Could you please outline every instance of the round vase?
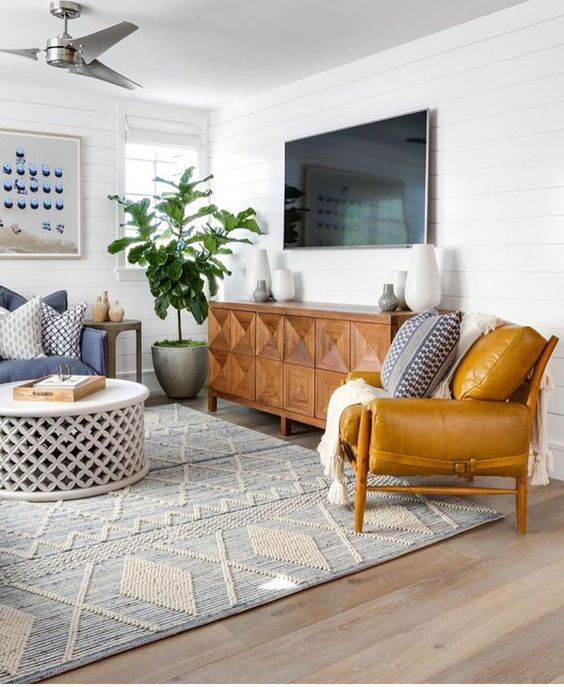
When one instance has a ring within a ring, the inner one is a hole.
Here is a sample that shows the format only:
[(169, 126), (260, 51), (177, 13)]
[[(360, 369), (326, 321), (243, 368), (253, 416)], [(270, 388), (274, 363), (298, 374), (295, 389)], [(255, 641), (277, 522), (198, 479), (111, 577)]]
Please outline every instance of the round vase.
[(111, 322), (118, 323), (124, 320), (124, 308), (119, 305), (119, 301), (115, 301), (114, 305), (109, 308), (109, 319)]
[(270, 268), (267, 251), (265, 249), (255, 248), (251, 254), (247, 271), (245, 285), (245, 291), (248, 298), (253, 300), (258, 281), (262, 280), (265, 281), (269, 294), (271, 289), (272, 281)]
[(394, 284), (388, 283), (383, 285), (383, 291), (378, 301), (379, 308), (383, 312), (390, 312), (394, 311), (398, 308), (399, 304), (399, 300), (394, 291)]
[(392, 271), (391, 280), (394, 286), (394, 291), (396, 295), (399, 300), (399, 309), (406, 309), (407, 306), (405, 300), (405, 286), (407, 275), (407, 270), (400, 270), (393, 272)]
[(264, 302), (268, 300), (270, 296), (270, 292), (266, 284), (266, 280), (258, 280), (256, 288), (253, 294), (253, 298), (255, 302)]
[(441, 298), (441, 290), (440, 279), (434, 246), (430, 244), (417, 244), (412, 246), (405, 288), (405, 298), (407, 306), (416, 313), (439, 305)]
[(99, 323), (106, 321), (107, 309), (106, 304), (102, 301), (102, 297), (98, 295), (96, 302), (92, 306), (92, 318), (94, 322)]
[(274, 273), (272, 285), (272, 295), (275, 300), (279, 302), (291, 301), (295, 295), (295, 286), (292, 272), (289, 270), (276, 270)]

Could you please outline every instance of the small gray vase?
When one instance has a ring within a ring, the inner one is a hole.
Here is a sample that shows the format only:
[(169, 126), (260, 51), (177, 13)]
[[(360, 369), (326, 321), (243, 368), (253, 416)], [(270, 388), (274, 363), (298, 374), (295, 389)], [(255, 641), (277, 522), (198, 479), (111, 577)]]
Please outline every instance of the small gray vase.
[(256, 302), (264, 302), (268, 300), (270, 296), (270, 293), (265, 280), (260, 280), (257, 282), (257, 286), (253, 293), (253, 297)]
[(395, 295), (394, 288), (394, 284), (389, 283), (383, 285), (383, 291), (381, 296), (378, 301), (379, 308), (383, 312), (390, 312), (395, 311), (398, 307), (400, 303), (399, 298)]

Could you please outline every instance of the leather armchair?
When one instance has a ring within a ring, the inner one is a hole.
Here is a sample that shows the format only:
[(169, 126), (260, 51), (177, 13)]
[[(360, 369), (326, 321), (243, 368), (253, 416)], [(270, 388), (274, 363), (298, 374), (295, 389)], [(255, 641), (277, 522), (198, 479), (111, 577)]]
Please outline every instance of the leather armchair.
[[(526, 533), (528, 455), (533, 421), (542, 377), (558, 339), (554, 336), (548, 341), (530, 327), (504, 326), (477, 341), (458, 365), (451, 384), (453, 400), (386, 398), (377, 398), (367, 406), (353, 405), (344, 411), (340, 420), (341, 447), (355, 470), (354, 526), (357, 533), (362, 531), (367, 491), (390, 491), (445, 494), (512, 494), (516, 496), (517, 526), (519, 533)], [(407, 486), (367, 485), (369, 474), (410, 476), (449, 475), (465, 478), (470, 482), (477, 476), (500, 476), (515, 479), (515, 486), (504, 488), (452, 484)], [(355, 371), (348, 378), (362, 377), (371, 386), (380, 386), (380, 372)]]

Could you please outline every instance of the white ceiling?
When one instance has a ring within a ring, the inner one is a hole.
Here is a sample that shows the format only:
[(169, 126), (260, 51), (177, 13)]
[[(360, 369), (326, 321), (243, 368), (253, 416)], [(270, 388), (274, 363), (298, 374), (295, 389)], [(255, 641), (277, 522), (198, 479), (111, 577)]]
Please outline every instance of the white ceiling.
[[(254, 94), (363, 57), (437, 31), (519, 3), (525, 0), (88, 0), (84, 7), (83, 16), (70, 23), (69, 32), (75, 37), (95, 31), (122, 20), (132, 21), (140, 26), (139, 30), (102, 56), (102, 62), (145, 86), (130, 97), (209, 107), (226, 104), (232, 99)], [(62, 23), (48, 13), (49, 0), (2, 0), (0, 4), (0, 48), (43, 47), (46, 38), (59, 33)], [(72, 83), (73, 91), (129, 98), (129, 91), (91, 79), (75, 76), (46, 65), (42, 54), (39, 63), (0, 53), (0, 81), (66, 88)]]

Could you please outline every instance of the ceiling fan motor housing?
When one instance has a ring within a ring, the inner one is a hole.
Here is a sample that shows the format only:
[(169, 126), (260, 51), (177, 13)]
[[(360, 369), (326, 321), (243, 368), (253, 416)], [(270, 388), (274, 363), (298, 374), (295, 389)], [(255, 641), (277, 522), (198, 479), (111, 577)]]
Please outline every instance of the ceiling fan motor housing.
[(47, 40), (46, 51), (46, 60), (49, 65), (61, 68), (69, 68), (81, 64), (81, 58), (79, 52), (74, 48), (67, 44), (70, 36), (64, 34)]

